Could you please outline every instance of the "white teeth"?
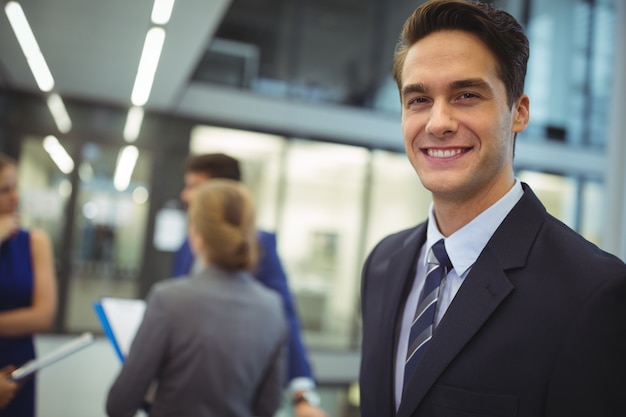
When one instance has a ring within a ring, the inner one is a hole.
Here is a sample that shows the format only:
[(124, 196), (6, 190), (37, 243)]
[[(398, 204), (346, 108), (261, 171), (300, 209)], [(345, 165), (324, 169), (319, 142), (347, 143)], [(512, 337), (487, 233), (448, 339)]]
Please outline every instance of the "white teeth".
[(461, 153), (463, 151), (460, 149), (448, 149), (444, 150), (438, 149), (428, 149), (428, 155), (432, 157), (439, 158), (447, 158), (452, 157)]

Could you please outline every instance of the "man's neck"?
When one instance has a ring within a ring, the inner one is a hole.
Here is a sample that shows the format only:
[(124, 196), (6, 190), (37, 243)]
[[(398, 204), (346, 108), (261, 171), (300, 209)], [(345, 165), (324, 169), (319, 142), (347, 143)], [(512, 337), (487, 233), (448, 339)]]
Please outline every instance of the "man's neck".
[(468, 198), (461, 198), (453, 199), (433, 194), (433, 204), (435, 216), (439, 230), (446, 237), (451, 235), (466, 225), (483, 212), (494, 204), (505, 195), (512, 188), (515, 183), (515, 179), (512, 175), (511, 178), (505, 186), (499, 186), (495, 185), (481, 193), (473, 195)]

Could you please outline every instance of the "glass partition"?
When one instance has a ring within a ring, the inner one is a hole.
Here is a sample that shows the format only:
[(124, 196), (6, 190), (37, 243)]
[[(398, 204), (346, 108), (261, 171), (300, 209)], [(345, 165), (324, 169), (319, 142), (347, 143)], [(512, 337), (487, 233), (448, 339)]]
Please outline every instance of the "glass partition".
[(580, 233), (588, 239), (597, 245), (602, 246), (603, 229), (605, 226), (605, 188), (604, 184), (597, 181), (588, 180), (583, 182), (582, 187), (581, 200), (579, 204), (581, 212), (581, 216)]
[(369, 207), (369, 215), (366, 254), (386, 235), (417, 225), (427, 219), (431, 198), (430, 192), (424, 188), (406, 155), (384, 151), (373, 151), (373, 161), (372, 178)]
[(614, 53), (619, 44), (615, 37), (615, 11), (616, 5), (614, 0), (584, 1), (554, 0), (550, 1), (532, 1), (531, 14), (526, 30), (531, 47), (526, 86), (531, 102), (531, 123), (528, 131), (521, 136), (538, 137), (581, 145), (604, 146), (606, 142)]
[(577, 229), (577, 198), (578, 186), (576, 180), (570, 177), (533, 171), (526, 171), (524, 170), (517, 173), (517, 177), (522, 181), (530, 185), (534, 192), (544, 205), (548, 212), (575, 230)]
[(279, 136), (248, 131), (210, 126), (197, 126), (191, 131), (190, 148), (190, 153), (197, 154), (221, 152), (236, 158), (240, 161), (242, 180), (253, 194), (257, 207), (257, 224), (261, 229), (276, 230), (278, 212), (279, 180), (286, 138)]
[[(56, 261), (58, 265), (60, 252), (63, 243), (64, 221), (66, 207), (72, 188), (68, 173), (62, 172), (44, 148), (44, 137), (28, 137), (23, 140), (18, 167), (18, 181), (20, 205), (20, 224), (27, 228), (41, 228), (48, 233), (51, 239)], [(71, 154), (74, 149), (73, 143), (65, 142), (64, 149)]]
[(356, 290), (360, 274), (361, 242), (363, 238), (363, 211), (369, 155), (365, 148), (294, 139), (290, 141), (285, 160), (285, 187), (282, 214), (279, 225), (279, 252), (283, 258), (295, 298), (307, 344), (312, 347), (347, 348), (351, 346), (354, 327), (356, 320)]
[(80, 180), (75, 209), (71, 275), (69, 279), (65, 326), (67, 331), (101, 331), (100, 326), (94, 313), (92, 303), (101, 296), (112, 296), (132, 299), (137, 296), (138, 284), (137, 280), (143, 260), (143, 249), (145, 242), (149, 195), (149, 180), (152, 167), (152, 158), (147, 152), (135, 153), (136, 163), (126, 166), (128, 176), (125, 182), (120, 180), (120, 170), (124, 164), (123, 148), (86, 142), (82, 150), (82, 160), (78, 168)]

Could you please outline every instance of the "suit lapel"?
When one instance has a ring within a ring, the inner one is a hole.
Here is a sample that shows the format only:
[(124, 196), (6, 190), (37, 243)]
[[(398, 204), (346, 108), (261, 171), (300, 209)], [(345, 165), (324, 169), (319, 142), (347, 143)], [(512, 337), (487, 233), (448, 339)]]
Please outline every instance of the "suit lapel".
[(412, 412), (419, 404), (437, 379), (449, 364), (488, 319), (497, 307), (513, 289), (513, 285), (509, 281), (503, 271), (497, 267), (498, 263), (491, 253), (483, 253), (479, 262), (474, 265), (445, 314), (423, 358), (406, 388), (411, 393), (404, 398), (396, 416), (410, 416)]
[(396, 417), (408, 417), (412, 414), (445, 369), (490, 317), (496, 309), (514, 289), (514, 285), (510, 282), (505, 271), (512, 268), (524, 267), (534, 239), (545, 219), (545, 209), (530, 189), (523, 183), (525, 194), (505, 219), (494, 234), (472, 268), (445, 314), (425, 354), (408, 386), (409, 394), (403, 399)]
[(395, 356), (397, 341), (399, 334), (402, 314), (406, 300), (413, 282), (416, 271), (416, 264), (420, 249), (426, 239), (426, 223), (418, 226), (412, 234), (406, 239), (402, 248), (390, 258), (390, 263), (387, 275), (390, 280), (393, 276), (403, 280), (398, 283), (390, 283), (387, 287), (391, 293), (387, 299), (390, 301), (388, 305), (392, 320), (390, 322), (399, 324), (394, 328), (393, 349), (394, 358)]
[[(376, 343), (377, 349), (374, 356), (385, 359), (376, 362), (374, 366), (385, 367), (379, 372), (372, 372), (377, 375), (382, 375), (382, 380), (377, 381), (376, 385), (384, 388), (378, 394), (379, 398), (377, 402), (384, 406), (384, 415), (389, 415), (395, 411), (394, 391), (395, 359), (398, 332), (401, 320), (401, 313), (413, 278), (414, 266), (418, 252), (426, 237), (426, 228), (424, 223), (414, 229), (403, 241), (399, 249), (387, 257), (386, 264), (376, 268), (376, 275), (371, 277), (384, 285), (377, 286), (381, 292), (375, 297), (383, 302), (379, 310), (380, 314), (379, 327), (370, 331), (374, 332), (379, 343)], [(396, 326), (390, 325), (396, 322)]]

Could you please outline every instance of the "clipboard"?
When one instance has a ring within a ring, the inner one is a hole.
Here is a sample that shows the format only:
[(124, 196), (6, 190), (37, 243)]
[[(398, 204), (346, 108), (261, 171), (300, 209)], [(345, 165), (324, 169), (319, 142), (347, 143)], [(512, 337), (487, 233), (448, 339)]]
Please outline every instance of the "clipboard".
[[(147, 304), (144, 299), (130, 299), (111, 297), (101, 297), (100, 300), (93, 303), (94, 310), (107, 337), (110, 341), (119, 359), (123, 363), (129, 352), (133, 340), (140, 325), (143, 320)], [(159, 382), (152, 381), (144, 398), (144, 411), (148, 411), (151, 404), (154, 400)]]
[(46, 367), (79, 351), (95, 342), (95, 339), (92, 333), (86, 332), (80, 336), (64, 344), (55, 350), (39, 358), (28, 361), (10, 374), (11, 379), (16, 382), (24, 380), (38, 371)]
[(123, 362), (128, 354), (133, 340), (145, 313), (146, 303), (144, 299), (130, 299), (111, 297), (101, 297), (98, 301), (94, 302), (93, 307), (103, 329), (105, 334), (111, 343), (120, 361)]

